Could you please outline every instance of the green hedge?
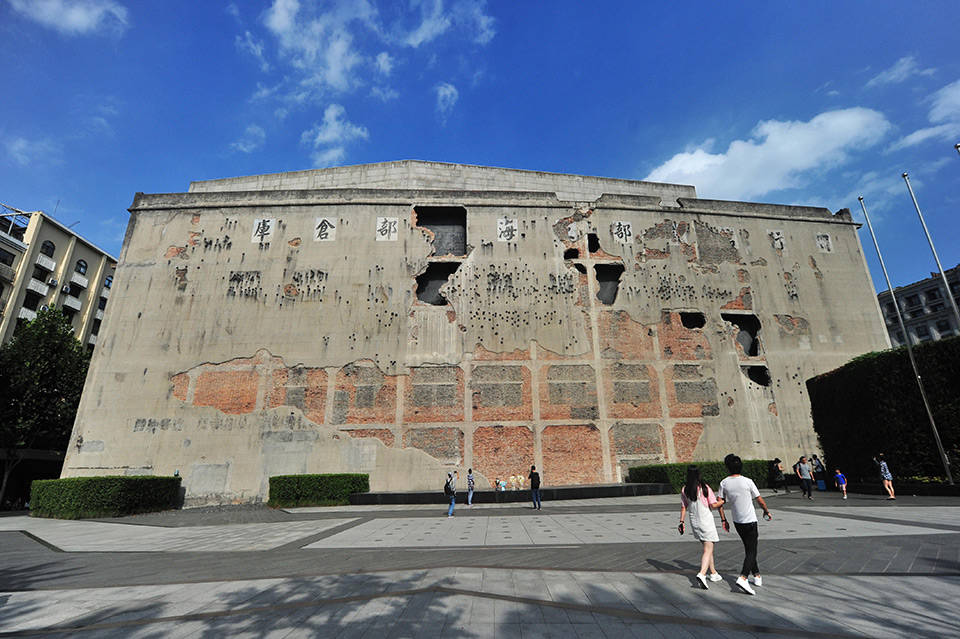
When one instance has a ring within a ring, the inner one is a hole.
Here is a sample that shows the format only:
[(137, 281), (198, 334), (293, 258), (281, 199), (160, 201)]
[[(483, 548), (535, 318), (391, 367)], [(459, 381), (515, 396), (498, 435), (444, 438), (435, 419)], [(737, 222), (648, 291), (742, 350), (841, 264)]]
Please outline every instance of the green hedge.
[[(807, 387), (811, 401), (813, 421), (831, 474), (835, 468), (840, 468), (850, 481), (880, 481), (872, 456), (883, 451), (893, 474), (899, 478), (913, 476), (944, 477), (944, 471), (905, 348), (865, 354), (837, 369), (808, 380)], [(940, 341), (924, 343), (914, 347), (915, 356), (941, 439), (954, 469), (960, 468), (960, 336)]]
[(178, 507), (181, 477), (135, 476), (99, 476), (41, 480), (34, 480), (31, 485), (30, 506), (31, 516), (70, 519), (98, 517), (109, 517), (164, 510)]
[[(628, 468), (628, 481), (634, 483), (670, 483), (678, 494), (685, 483), (687, 470), (691, 463), (674, 463), (635, 467)], [(715, 490), (718, 488), (720, 481), (730, 475), (722, 461), (691, 462), (699, 468), (702, 479)], [(769, 465), (769, 460), (743, 460), (743, 470), (742, 474), (754, 480), (758, 487), (766, 487), (768, 483)]]
[(328, 505), (343, 505), (349, 503), (349, 495), (353, 493), (369, 492), (369, 476), (365, 474), (312, 474), (272, 476), (269, 480), (269, 505), (275, 507), (290, 507)]

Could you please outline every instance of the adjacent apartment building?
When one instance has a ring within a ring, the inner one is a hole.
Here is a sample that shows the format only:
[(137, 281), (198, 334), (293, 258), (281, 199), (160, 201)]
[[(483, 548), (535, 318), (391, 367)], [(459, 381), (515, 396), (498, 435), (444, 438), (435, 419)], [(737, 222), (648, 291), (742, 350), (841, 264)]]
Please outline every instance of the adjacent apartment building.
[[(895, 289), (896, 298), (899, 303), (905, 326), (912, 344), (928, 341), (934, 341), (960, 334), (947, 294), (943, 281), (939, 273), (931, 273), (931, 277)], [(901, 346), (905, 344), (905, 337), (898, 323), (891, 293), (887, 290), (878, 294), (878, 300), (883, 312), (887, 330), (893, 346)], [(960, 301), (960, 264), (944, 271), (954, 298)]]
[(90, 351), (95, 347), (105, 309), (109, 298), (117, 259), (41, 211), (27, 212), (0, 204), (0, 317), (0, 343), (8, 341), (13, 335), (18, 323), (34, 319), (38, 311), (49, 306), (58, 306), (70, 317), (77, 337)]

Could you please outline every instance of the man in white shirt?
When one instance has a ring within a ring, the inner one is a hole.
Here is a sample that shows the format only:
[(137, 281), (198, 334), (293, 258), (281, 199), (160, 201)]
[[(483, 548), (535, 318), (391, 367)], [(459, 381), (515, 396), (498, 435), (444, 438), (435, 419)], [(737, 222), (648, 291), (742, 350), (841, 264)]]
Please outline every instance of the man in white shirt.
[(752, 574), (754, 586), (762, 586), (757, 560), (758, 532), (758, 520), (753, 502), (755, 498), (763, 510), (764, 517), (769, 521), (772, 517), (765, 502), (752, 479), (742, 476), (742, 459), (730, 453), (723, 461), (731, 475), (721, 481), (717, 495), (720, 506), (726, 506), (734, 522), (734, 526), (744, 545), (745, 556), (740, 575), (736, 582), (737, 586), (749, 594), (756, 595), (747, 578)]

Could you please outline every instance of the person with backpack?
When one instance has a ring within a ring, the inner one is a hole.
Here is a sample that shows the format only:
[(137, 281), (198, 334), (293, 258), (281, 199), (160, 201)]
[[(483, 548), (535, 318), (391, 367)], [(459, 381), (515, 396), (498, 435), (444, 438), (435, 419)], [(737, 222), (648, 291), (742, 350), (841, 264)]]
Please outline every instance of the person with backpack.
[(447, 472), (447, 479), (444, 488), (444, 494), (449, 500), (448, 518), (453, 517), (456, 497), (456, 480), (459, 475), (458, 471)]

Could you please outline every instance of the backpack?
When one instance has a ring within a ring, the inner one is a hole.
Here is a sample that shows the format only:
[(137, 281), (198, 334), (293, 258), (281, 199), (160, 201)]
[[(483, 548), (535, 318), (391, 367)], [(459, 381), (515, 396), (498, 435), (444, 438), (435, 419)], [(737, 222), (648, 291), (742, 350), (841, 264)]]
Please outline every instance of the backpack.
[(454, 492), (451, 486), (449, 481), (446, 481), (444, 487), (444, 495), (449, 497), (450, 496), (454, 495)]

